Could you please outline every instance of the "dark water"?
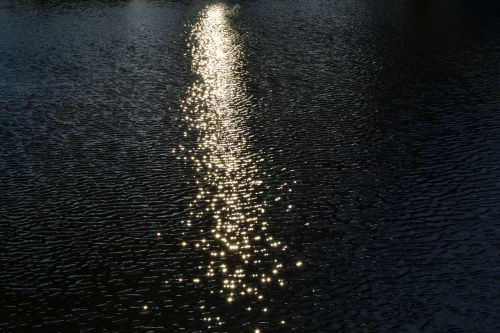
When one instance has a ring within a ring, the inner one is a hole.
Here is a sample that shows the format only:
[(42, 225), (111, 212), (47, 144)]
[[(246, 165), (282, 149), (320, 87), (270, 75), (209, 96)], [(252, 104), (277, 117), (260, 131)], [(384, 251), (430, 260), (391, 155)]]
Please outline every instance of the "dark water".
[(0, 7), (0, 331), (4, 332), (258, 332), (500, 332), (500, 7), (493, 1), (328, 1), (324, 0), (270, 1), (2, 1)]

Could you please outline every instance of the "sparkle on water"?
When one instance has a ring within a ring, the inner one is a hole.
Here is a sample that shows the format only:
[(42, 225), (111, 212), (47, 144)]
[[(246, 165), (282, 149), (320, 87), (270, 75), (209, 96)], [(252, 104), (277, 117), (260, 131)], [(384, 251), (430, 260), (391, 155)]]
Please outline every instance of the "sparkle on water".
[[(188, 227), (210, 228), (210, 236), (205, 235), (195, 240), (181, 242), (182, 247), (205, 251), (210, 255), (210, 260), (201, 264), (201, 274), (192, 280), (197, 284), (205, 280), (215, 282), (216, 292), (226, 304), (234, 304), (241, 299), (250, 297), (263, 302), (265, 288), (271, 285), (284, 286), (284, 280), (278, 276), (284, 267), (279, 258), (287, 246), (269, 234), (269, 223), (265, 216), (267, 203), (264, 199), (266, 187), (263, 179), (265, 175), (261, 168), (263, 157), (253, 150), (249, 141), (250, 134), (245, 122), (252, 111), (251, 97), (246, 91), (243, 66), (242, 44), (229, 22), (233, 9), (221, 4), (208, 6), (202, 13), (198, 22), (194, 24), (189, 41), (192, 60), (192, 68), (198, 79), (189, 87), (187, 96), (181, 103), (183, 135), (186, 139), (186, 145), (179, 145), (177, 157), (189, 163), (196, 169), (198, 192), (190, 206), (189, 216), (183, 223)], [(203, 314), (205, 321), (223, 323), (219, 317), (207, 310)], [(281, 205), (282, 197), (277, 197), (272, 203)], [(269, 309), (261, 303), (262, 313)], [(283, 206), (289, 210), (294, 206), (290, 204)]]

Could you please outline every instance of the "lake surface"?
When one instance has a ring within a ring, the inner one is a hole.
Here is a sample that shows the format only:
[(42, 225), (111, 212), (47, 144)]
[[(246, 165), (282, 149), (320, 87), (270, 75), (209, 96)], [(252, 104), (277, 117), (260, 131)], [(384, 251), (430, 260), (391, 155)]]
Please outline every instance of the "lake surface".
[(250, 1), (0, 1), (0, 332), (500, 332), (500, 6), (493, 1), (258, 0)]

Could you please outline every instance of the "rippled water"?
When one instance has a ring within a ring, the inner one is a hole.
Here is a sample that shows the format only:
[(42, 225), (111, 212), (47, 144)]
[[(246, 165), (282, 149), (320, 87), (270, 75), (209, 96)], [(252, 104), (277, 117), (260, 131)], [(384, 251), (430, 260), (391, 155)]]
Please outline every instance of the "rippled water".
[(500, 7), (493, 1), (284, 1), (57, 1), (5, 1), (0, 1), (0, 331), (69, 332), (79, 331), (198, 332), (500, 332), (500, 67)]

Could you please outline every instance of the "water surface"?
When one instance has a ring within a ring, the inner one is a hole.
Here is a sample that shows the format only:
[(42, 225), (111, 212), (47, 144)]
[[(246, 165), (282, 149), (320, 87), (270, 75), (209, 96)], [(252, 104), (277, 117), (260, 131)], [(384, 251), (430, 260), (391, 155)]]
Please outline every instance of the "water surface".
[(500, 151), (499, 6), (492, 1), (262, 1), (47, 1), (2, 1), (0, 10), (0, 330), (46, 332), (101, 331), (178, 332), (475, 332), (500, 331), (500, 251)]

